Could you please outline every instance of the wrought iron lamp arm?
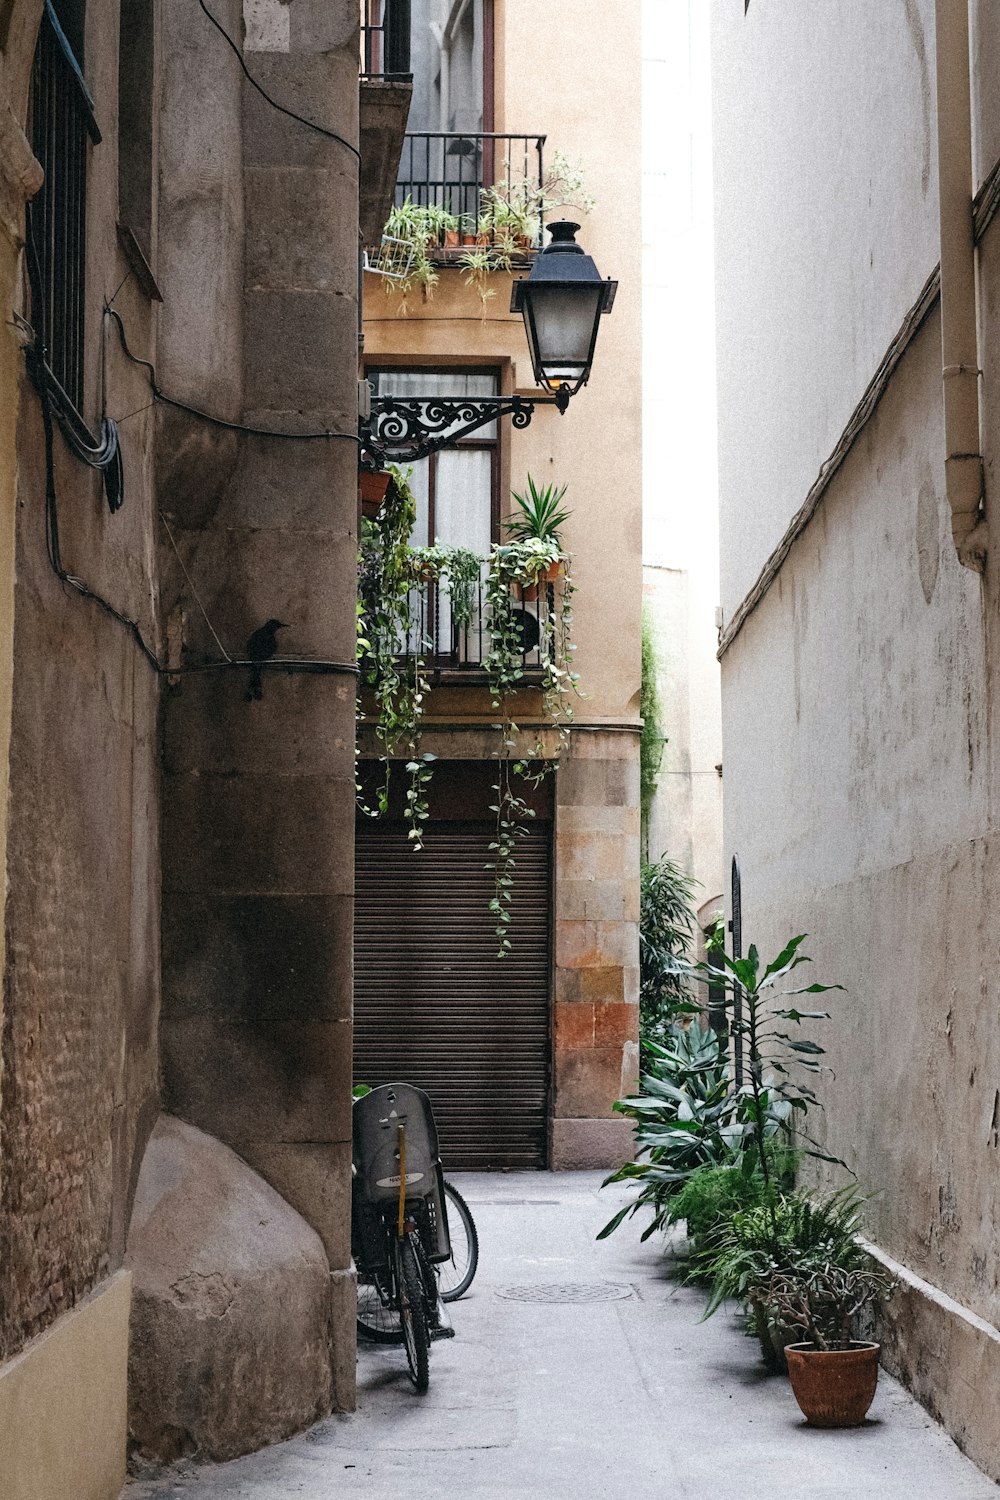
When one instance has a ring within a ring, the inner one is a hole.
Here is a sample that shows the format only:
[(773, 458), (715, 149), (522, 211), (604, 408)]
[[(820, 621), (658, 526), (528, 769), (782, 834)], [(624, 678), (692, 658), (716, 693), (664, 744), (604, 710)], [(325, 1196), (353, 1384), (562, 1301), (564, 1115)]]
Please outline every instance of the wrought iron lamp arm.
[(372, 396), (369, 416), (360, 421), (361, 465), (367, 469), (381, 469), (387, 463), (410, 463), (455, 444), (458, 440), (506, 415), (510, 415), (513, 427), (523, 429), (529, 425), (536, 405), (555, 406), (562, 414), (568, 406), (570, 392), (561, 390), (554, 395), (449, 398), (445, 397), (420, 397)]

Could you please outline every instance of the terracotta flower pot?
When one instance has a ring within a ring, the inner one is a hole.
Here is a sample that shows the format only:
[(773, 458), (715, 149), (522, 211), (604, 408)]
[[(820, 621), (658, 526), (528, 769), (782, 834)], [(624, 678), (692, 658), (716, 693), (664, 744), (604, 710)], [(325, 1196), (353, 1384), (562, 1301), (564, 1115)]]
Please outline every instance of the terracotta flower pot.
[(541, 586), (556, 582), (562, 574), (564, 570), (562, 561), (557, 560), (549, 565), (545, 570), (537, 575), (534, 581), (523, 586), (523, 598), (527, 601), (533, 601), (538, 598)]
[(857, 1342), (842, 1350), (820, 1350), (810, 1343), (789, 1344), (785, 1350), (790, 1382), (797, 1402), (808, 1423), (820, 1427), (852, 1427), (862, 1423), (873, 1401), (876, 1389), (880, 1348), (879, 1344)]
[(444, 244), (445, 248), (453, 248), (458, 246), (460, 242), (458, 230), (445, 230), (444, 235)]
[(381, 472), (375, 473), (363, 470), (359, 472), (359, 488), (363, 515), (373, 519), (378, 513), (386, 496), (391, 477), (388, 473)]

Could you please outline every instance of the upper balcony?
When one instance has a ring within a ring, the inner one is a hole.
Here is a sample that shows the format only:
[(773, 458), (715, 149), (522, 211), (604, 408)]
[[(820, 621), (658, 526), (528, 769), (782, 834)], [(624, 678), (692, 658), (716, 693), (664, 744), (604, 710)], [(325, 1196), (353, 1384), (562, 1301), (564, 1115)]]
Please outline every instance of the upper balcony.
[(427, 247), (436, 260), (445, 261), (477, 247), (500, 253), (508, 263), (524, 263), (541, 245), (546, 183), (544, 153), (546, 136), (487, 132), (453, 132), (415, 131), (405, 135), (395, 192), (396, 224), (406, 216), (408, 205), (428, 222), (432, 237)]
[(367, 243), (377, 242), (391, 207), (413, 90), (409, 63), (410, 41), (410, 0), (361, 0), (361, 15), (359, 73), (359, 143), (361, 156), (360, 219), (362, 236)]

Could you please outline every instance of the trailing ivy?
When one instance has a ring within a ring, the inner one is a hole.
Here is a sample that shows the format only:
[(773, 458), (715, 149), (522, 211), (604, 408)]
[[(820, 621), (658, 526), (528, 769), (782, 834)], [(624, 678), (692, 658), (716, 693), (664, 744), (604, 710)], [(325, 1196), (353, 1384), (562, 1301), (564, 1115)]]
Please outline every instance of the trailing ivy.
[(429, 687), (424, 658), (432, 643), (420, 634), (415, 640), (411, 597), (415, 582), (413, 554), (409, 541), (416, 518), (416, 501), (408, 482), (410, 472), (392, 467), (392, 479), (376, 523), (365, 525), (359, 561), (359, 658), (363, 682), (371, 688), (375, 701), (375, 735), (380, 743), (383, 777), (374, 808), (366, 804), (358, 787), (359, 805), (368, 816), (384, 816), (389, 804), (392, 758), (403, 751), (408, 779), (404, 815), (409, 826), (408, 837), (417, 851), (423, 847), (423, 829), (428, 817), (427, 797), (434, 757), (420, 752), (420, 721)]
[(641, 648), (640, 714), (642, 722), (640, 737), (640, 799), (643, 849), (648, 857), (649, 815), (657, 788), (664, 748), (667, 742), (662, 729), (662, 709), (658, 687), (658, 657), (653, 616), (649, 605), (644, 603), (642, 609)]

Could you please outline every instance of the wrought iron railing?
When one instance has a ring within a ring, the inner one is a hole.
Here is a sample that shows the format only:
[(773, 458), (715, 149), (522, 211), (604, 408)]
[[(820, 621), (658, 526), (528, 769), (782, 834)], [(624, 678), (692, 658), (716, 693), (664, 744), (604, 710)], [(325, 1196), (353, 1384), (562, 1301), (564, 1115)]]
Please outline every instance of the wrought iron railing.
[[(422, 656), (431, 669), (482, 672), (494, 643), (485, 579), (468, 585), (463, 597), (453, 598), (447, 583), (436, 580), (412, 589), (410, 597), (410, 626), (400, 645), (401, 656)], [(513, 618), (521, 637), (521, 657), (525, 671), (541, 670), (553, 655), (553, 636), (558, 627), (558, 605), (556, 585), (543, 582), (537, 585), (513, 585)]]
[(410, 68), (410, 45), (411, 11), (410, 0), (361, 0), (361, 43), (360, 72), (362, 79), (373, 80), (408, 81), (413, 77)]
[(456, 222), (456, 228), (440, 228), (439, 247), (501, 244), (510, 251), (538, 249), (541, 239), (545, 136), (480, 133), (411, 132), (405, 136), (396, 186), (397, 206), (409, 199), (415, 206), (440, 208)]
[(93, 103), (80, 69), (52, 9), (48, 4), (42, 16), (31, 81), (31, 146), (44, 172), (43, 185), (29, 207), (33, 284), (40, 288), (40, 306), (32, 305), (32, 319), (46, 346), (48, 368), (72, 407), (79, 413), (83, 406), (86, 236), (86, 191), (88, 140), (98, 143), (101, 137), (94, 118)]

